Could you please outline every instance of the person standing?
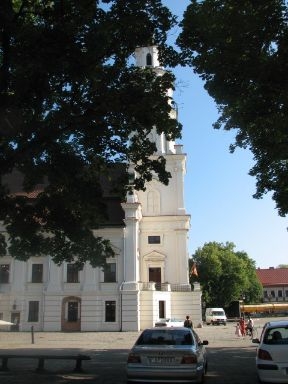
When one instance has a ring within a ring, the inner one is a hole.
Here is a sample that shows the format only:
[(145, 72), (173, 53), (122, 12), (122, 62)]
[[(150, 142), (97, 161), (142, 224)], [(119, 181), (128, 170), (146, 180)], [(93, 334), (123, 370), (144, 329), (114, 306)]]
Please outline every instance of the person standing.
[(254, 325), (253, 319), (249, 316), (246, 328), (247, 328), (247, 330), (249, 333), (251, 337), (251, 339), (253, 339), (253, 335)]
[(246, 335), (245, 322), (244, 317), (242, 316), (239, 323), (240, 327), (241, 335), (244, 337)]
[(237, 337), (241, 337), (242, 335), (240, 327), (240, 325), (238, 322), (236, 325), (235, 333)]
[(192, 329), (190, 328), (193, 328), (193, 324), (192, 320), (191, 320), (189, 315), (187, 315), (185, 320), (184, 323), (184, 327)]

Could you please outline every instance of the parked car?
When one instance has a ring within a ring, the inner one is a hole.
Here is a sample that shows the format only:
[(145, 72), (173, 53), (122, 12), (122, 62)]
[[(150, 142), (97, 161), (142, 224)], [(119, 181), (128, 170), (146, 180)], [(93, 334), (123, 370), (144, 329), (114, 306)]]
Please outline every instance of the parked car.
[(196, 332), (192, 329), (181, 327), (156, 327), (145, 329), (141, 334), (132, 348), (128, 356), (126, 367), (127, 383), (140, 382), (144, 383), (165, 381), (166, 383), (191, 382), (202, 383), (207, 369), (207, 355), (205, 347), (208, 343), (207, 339), (202, 341)]
[(253, 339), (253, 343), (259, 344), (257, 348), (256, 357), (256, 366), (258, 377), (260, 382), (281, 383), (288, 383), (288, 320), (284, 320), (280, 321), (275, 321), (267, 322), (264, 326), (260, 338)]
[(155, 323), (155, 327), (160, 327), (164, 326), (169, 327), (183, 327), (184, 323), (184, 320), (182, 320), (171, 318), (168, 318), (164, 319), (160, 319)]

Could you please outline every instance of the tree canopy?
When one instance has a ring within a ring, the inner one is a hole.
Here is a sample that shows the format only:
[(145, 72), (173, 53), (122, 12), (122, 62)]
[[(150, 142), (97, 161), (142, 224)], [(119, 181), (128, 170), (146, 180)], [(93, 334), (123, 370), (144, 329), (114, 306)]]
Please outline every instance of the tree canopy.
[[(176, 51), (166, 44), (167, 33), (175, 23), (175, 19), (161, 1), (127, 0), (2, 0), (0, 11), (0, 219), (6, 228), (7, 234), (0, 234), (0, 255), (9, 254), (21, 260), (27, 260), (30, 256), (48, 254), (58, 263), (76, 258), (80, 265), (89, 260), (93, 266), (103, 265), (106, 257), (114, 253), (108, 241), (94, 235), (92, 230), (106, 222), (105, 207), (100, 179), (103, 174), (109, 177), (111, 167), (116, 163), (135, 164), (137, 175), (133, 186), (139, 190), (155, 173), (161, 182), (168, 184), (170, 174), (165, 169), (165, 158), (150, 157), (155, 151), (155, 144), (149, 141), (149, 134), (156, 125), (158, 133), (164, 133), (169, 141), (181, 136), (181, 124), (170, 117), (171, 106), (168, 102), (167, 89), (173, 88), (174, 77), (169, 71), (158, 77), (151, 69), (137, 68), (131, 58), (136, 47), (154, 44), (159, 47), (160, 60), (163, 65), (173, 65), (177, 57)], [(32, 201), (25, 195), (12, 194), (3, 181), (5, 176), (16, 170), (24, 176), (23, 189), (29, 194), (40, 183), (43, 188)], [(119, 180), (119, 195), (124, 196), (128, 178)]]
[(192, 256), (191, 264), (195, 262), (197, 267), (198, 277), (191, 276), (192, 281), (196, 279), (200, 282), (203, 294), (202, 299), (206, 306), (224, 307), (228, 307), (231, 302), (240, 299), (244, 296), (247, 303), (252, 303), (259, 302), (262, 296), (262, 287), (256, 274), (255, 262), (244, 252), (235, 251), (235, 245), (229, 241), (225, 244), (214, 242), (204, 243), (203, 248), (198, 248)]
[(244, 1), (226, 0), (192, 0), (187, 9), (182, 22), (183, 29), (178, 39), (178, 43), (182, 50), (185, 60), (204, 81), (206, 89), (218, 106), (220, 116), (214, 128), (222, 127), (226, 130), (236, 129), (236, 141), (230, 146), (232, 153), (237, 147), (248, 148), (253, 152), (255, 162), (249, 174), (256, 177), (256, 189), (255, 198), (260, 198), (268, 192), (272, 193), (279, 215), (284, 216), (288, 213), (288, 61), (288, 14), (287, 1), (281, 0)]

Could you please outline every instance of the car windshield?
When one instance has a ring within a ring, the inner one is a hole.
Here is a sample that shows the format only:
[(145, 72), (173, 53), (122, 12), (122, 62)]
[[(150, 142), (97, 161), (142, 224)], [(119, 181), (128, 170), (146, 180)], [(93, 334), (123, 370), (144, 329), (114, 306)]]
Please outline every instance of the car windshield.
[(213, 311), (212, 314), (218, 316), (224, 316), (224, 312), (222, 311)]
[(270, 328), (268, 328), (265, 333), (263, 342), (266, 344), (274, 344), (278, 345), (283, 344), (288, 344), (288, 326), (284, 327)]
[(141, 335), (137, 341), (135, 345), (194, 345), (194, 341), (190, 330), (166, 330), (152, 330), (145, 330)]

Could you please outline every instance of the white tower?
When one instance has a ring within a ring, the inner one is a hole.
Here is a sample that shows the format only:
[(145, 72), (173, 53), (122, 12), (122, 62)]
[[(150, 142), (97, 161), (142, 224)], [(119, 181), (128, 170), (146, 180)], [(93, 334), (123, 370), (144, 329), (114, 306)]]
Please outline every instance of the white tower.
[[(161, 77), (165, 72), (164, 68), (160, 64), (158, 58), (158, 48), (155, 46), (150, 46), (146, 47), (140, 47), (136, 48), (135, 53), (136, 66), (141, 67), (149, 67), (153, 68), (153, 71)], [(157, 134), (155, 126), (150, 134), (150, 141), (155, 143), (157, 150), (156, 154), (159, 155), (170, 153), (175, 153), (175, 141), (168, 141), (163, 133), (161, 135)], [(171, 101), (172, 106), (172, 99), (173, 93), (172, 89), (168, 89), (167, 94)], [(172, 108), (171, 115), (172, 118), (176, 118), (176, 111)]]

